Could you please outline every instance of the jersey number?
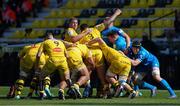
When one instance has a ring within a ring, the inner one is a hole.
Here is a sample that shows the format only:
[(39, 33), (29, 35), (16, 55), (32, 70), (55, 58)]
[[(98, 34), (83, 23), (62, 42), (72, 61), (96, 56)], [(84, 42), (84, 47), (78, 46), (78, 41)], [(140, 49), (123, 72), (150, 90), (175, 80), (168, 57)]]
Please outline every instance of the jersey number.
[(54, 41), (54, 45), (55, 43), (57, 47), (59, 44), (59, 42), (58, 41)]

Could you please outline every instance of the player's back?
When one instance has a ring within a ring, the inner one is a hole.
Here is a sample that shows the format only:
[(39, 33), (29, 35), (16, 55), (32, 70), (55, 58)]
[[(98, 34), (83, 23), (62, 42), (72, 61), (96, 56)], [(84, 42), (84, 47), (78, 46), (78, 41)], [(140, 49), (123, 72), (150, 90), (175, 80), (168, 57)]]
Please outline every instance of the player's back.
[(35, 61), (36, 56), (39, 48), (40, 47), (40, 43), (36, 44), (33, 44), (25, 47), (26, 50), (24, 51), (26, 52), (24, 57), (22, 58), (27, 59), (30, 61), (30, 60), (33, 61), (31, 60)]
[[(29, 45), (24, 47), (23, 49), (19, 54), (20, 57), (22, 58), (20, 62), (20, 67), (25, 67), (29, 69), (31, 69), (33, 66), (36, 60), (36, 56), (39, 48), (40, 47), (40, 43), (36, 44)], [(44, 54), (42, 54), (40, 60), (40, 64), (43, 63), (44, 64), (45, 63)]]
[(46, 55), (48, 55), (50, 57), (65, 57), (65, 51), (66, 49), (62, 41), (54, 39), (49, 39), (43, 42), (43, 49)]
[(111, 61), (116, 60), (128, 60), (128, 59), (125, 55), (120, 53), (116, 50), (110, 47), (105, 44), (103, 44), (102, 46), (101, 44), (101, 49), (103, 53), (105, 58), (108, 62), (109, 63), (111, 63)]

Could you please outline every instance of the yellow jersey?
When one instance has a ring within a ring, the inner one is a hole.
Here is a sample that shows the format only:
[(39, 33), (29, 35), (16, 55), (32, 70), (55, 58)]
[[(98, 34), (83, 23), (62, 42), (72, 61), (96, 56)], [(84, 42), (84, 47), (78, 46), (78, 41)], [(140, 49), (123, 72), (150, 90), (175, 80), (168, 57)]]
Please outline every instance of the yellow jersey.
[(68, 28), (66, 33), (65, 34), (65, 39), (64, 40), (69, 42), (73, 42), (71, 40), (71, 36), (77, 36), (78, 35), (76, 31), (72, 28)]
[[(105, 25), (103, 23), (101, 24), (94, 26), (96, 27), (90, 28), (92, 31), (91, 33), (83, 37), (79, 42), (79, 43), (84, 44), (95, 38), (101, 38), (101, 31), (105, 29)], [(97, 43), (93, 44), (90, 46), (96, 46), (99, 44)]]

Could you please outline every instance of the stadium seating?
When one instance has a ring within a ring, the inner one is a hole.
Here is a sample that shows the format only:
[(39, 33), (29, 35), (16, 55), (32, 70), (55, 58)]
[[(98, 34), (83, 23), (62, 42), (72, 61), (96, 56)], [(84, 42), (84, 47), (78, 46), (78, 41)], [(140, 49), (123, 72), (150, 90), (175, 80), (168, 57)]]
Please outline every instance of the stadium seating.
[[(67, 18), (75, 17), (79, 18), (80, 22), (80, 24), (85, 23), (86, 23), (90, 26), (94, 26), (98, 23), (102, 22), (103, 18), (110, 15), (113, 11), (112, 8), (117, 7), (122, 9), (122, 15), (117, 18), (114, 22), (114, 25), (126, 30), (127, 32), (131, 34), (131, 37), (136, 38), (132, 36), (141, 37), (142, 32), (144, 31), (148, 32), (149, 22), (150, 21), (167, 14), (170, 13), (176, 9), (180, 9), (180, 4), (179, 0), (125, 0), (127, 1), (121, 0), (67, 0), (67, 1), (63, 6), (59, 8), (53, 9), (50, 8), (49, 14), (48, 15), (41, 19), (34, 20), (30, 26), (25, 26), (27, 27), (36, 28), (40, 28), (44, 29), (49, 28), (58, 28), (56, 27), (62, 28), (64, 25)], [(152, 23), (152, 28), (158, 29), (157, 30), (153, 30), (153, 34), (158, 35), (162, 34), (164, 28), (171, 28), (171, 30), (174, 26), (174, 14), (173, 14), (169, 16), (168, 16), (164, 19), (162, 19)], [(13, 33), (13, 35), (17, 35), (15, 36), (20, 37), (21, 33), (23, 36), (23, 33), (19, 31)], [(37, 34), (37, 35), (41, 35), (43, 33), (41, 32), (37, 32), (41, 34)], [(37, 37), (39, 36), (34, 36), (34, 33), (32, 38)], [(137, 31), (134, 29), (139, 28)]]

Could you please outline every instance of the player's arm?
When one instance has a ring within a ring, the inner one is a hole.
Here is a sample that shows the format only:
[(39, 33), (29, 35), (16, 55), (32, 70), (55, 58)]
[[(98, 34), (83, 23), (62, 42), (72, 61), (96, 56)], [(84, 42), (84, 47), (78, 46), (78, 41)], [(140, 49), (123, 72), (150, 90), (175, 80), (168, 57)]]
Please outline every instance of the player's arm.
[(66, 58), (70, 58), (69, 57), (68, 53), (65, 47), (64, 53)]
[(126, 48), (129, 48), (130, 46), (130, 41), (131, 43), (129, 35), (127, 33), (123, 32), (123, 36), (125, 37), (126, 41)]
[(77, 45), (76, 43), (66, 42), (68, 41), (61, 40), (64, 44), (66, 48), (73, 47)]
[(87, 45), (91, 45), (95, 43), (99, 43), (99, 45), (105, 44), (105, 42), (100, 38), (96, 38), (94, 39), (93, 39), (87, 43)]
[(112, 22), (114, 21), (117, 16), (121, 14), (121, 10), (120, 9), (116, 9), (115, 13), (109, 18), (104, 21), (103, 22), (103, 23), (97, 25), (94, 27), (100, 31), (100, 32), (104, 30), (105, 28), (105, 26), (107, 26)]
[(86, 30), (79, 34), (75, 36), (71, 35), (70, 36), (71, 41), (74, 43), (78, 41), (86, 35), (90, 33), (92, 31), (88, 29), (89, 30)]
[(38, 68), (39, 64), (40, 58), (43, 52), (43, 43), (42, 43), (39, 48), (37, 53), (36, 57), (35, 70), (39, 70), (39, 66)]
[(114, 21), (118, 15), (120, 15), (122, 12), (119, 8), (117, 9), (116, 10), (112, 16), (103, 22), (106, 26), (107, 25)]
[(94, 68), (95, 68), (95, 63), (93, 59), (92, 53), (89, 49), (88, 54), (88, 55), (86, 59), (89, 64)]
[(134, 60), (129, 58), (131, 62), (132, 66), (136, 66), (140, 64), (142, 62), (138, 59), (136, 59)]

